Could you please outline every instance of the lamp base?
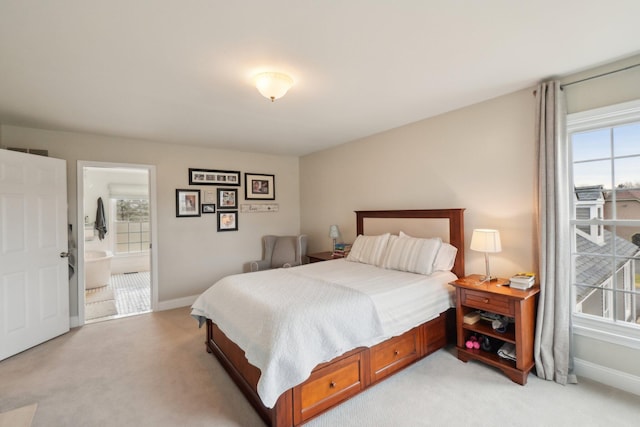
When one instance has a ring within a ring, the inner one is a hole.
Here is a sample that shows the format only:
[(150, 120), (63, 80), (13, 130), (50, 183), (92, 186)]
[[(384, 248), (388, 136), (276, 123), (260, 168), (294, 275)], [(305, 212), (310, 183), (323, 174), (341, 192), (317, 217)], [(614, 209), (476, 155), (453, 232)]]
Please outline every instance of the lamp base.
[(493, 281), (497, 281), (499, 279), (496, 277), (489, 276), (485, 276), (477, 283), (480, 284)]

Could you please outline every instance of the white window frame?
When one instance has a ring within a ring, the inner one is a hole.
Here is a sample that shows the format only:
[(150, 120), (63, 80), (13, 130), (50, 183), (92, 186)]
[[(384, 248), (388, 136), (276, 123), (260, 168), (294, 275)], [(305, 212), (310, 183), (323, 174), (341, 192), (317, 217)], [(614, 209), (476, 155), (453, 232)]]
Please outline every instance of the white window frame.
[[(624, 322), (612, 322), (603, 318), (582, 313), (576, 311), (575, 289), (572, 284), (572, 326), (574, 334), (579, 335), (636, 349), (640, 349), (640, 328)], [(599, 128), (616, 126), (640, 121), (640, 100), (623, 103), (567, 115), (567, 134), (566, 143), (570, 146), (570, 136), (573, 132), (593, 130)], [(638, 226), (638, 221), (626, 221), (616, 220), (615, 225), (623, 225)], [(598, 226), (613, 225), (614, 221), (601, 220), (591, 223)], [(573, 161), (568, 163), (569, 173), (573, 170)], [(573, 239), (572, 252), (575, 252), (575, 239)], [(573, 209), (574, 203), (573, 197), (571, 201)], [(574, 179), (570, 179), (571, 185)], [(572, 277), (572, 283), (576, 281)]]
[(111, 216), (110, 214), (111, 221), (110, 228), (115, 231), (112, 234), (113, 238), (111, 242), (111, 249), (114, 255), (115, 256), (120, 258), (133, 257), (143, 254), (147, 254), (150, 252), (151, 238), (151, 221), (150, 223), (151, 218), (147, 221), (148, 227), (147, 234), (149, 234), (148, 241), (144, 241), (150, 246), (143, 250), (137, 251), (118, 252), (117, 248), (118, 242), (118, 236), (117, 225), (124, 222), (116, 220), (117, 216), (116, 210), (117, 200), (148, 200), (148, 197), (144, 196), (111, 195), (109, 200)]

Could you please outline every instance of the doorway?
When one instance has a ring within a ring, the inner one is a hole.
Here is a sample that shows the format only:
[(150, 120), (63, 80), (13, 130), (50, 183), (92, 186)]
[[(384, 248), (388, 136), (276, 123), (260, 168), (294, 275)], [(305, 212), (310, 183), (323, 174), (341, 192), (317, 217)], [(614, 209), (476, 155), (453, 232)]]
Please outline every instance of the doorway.
[(157, 289), (154, 258), (156, 252), (155, 237), (155, 167), (147, 165), (120, 164), (93, 162), (78, 162), (78, 308), (80, 324), (93, 323), (149, 312), (157, 308)]

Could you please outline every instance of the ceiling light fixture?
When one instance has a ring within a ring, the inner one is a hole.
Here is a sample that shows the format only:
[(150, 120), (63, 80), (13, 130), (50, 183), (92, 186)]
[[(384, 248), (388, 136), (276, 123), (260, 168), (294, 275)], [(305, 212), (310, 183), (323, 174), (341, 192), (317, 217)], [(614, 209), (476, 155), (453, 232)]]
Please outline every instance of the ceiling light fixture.
[(255, 79), (256, 87), (261, 94), (272, 101), (272, 102), (284, 96), (294, 83), (292, 78), (286, 74), (275, 72), (264, 72), (256, 75)]

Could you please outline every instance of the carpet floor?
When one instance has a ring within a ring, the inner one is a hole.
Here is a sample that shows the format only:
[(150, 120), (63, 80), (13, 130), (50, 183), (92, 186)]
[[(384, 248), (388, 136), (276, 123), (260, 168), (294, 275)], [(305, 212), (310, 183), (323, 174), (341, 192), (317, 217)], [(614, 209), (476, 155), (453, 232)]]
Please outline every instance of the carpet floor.
[[(215, 358), (204, 351), (205, 332), (190, 315), (189, 307), (117, 319), (75, 329), (64, 335), (0, 362), (0, 413), (34, 403), (38, 405), (32, 427), (117, 426), (191, 427), (202, 426), (231, 427), (264, 427), (263, 423)], [(544, 426), (617, 427), (638, 425), (640, 418), (640, 397), (581, 378), (579, 384), (563, 386), (530, 375), (526, 386), (517, 385), (497, 370), (476, 362), (463, 363), (455, 357), (453, 347), (438, 351), (332, 410), (308, 422), (304, 427), (334, 427), (495, 426), (535, 427)]]

